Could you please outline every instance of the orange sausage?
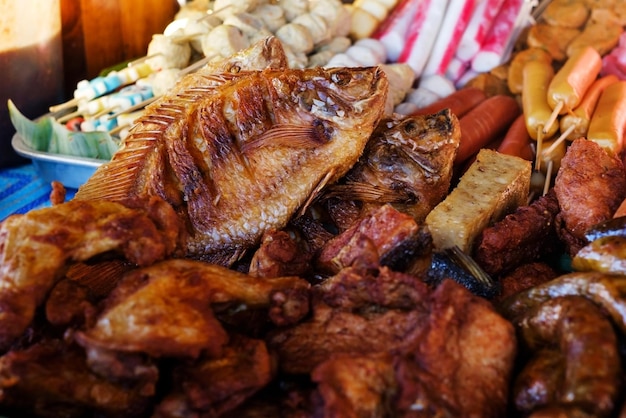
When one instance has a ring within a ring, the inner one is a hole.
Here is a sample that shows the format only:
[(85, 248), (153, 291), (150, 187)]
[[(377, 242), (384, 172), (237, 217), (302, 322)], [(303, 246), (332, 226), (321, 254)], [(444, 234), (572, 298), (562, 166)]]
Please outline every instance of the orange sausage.
[(560, 114), (568, 113), (577, 107), (588, 89), (598, 76), (602, 67), (602, 58), (596, 49), (590, 46), (588, 46), (579, 50), (574, 54), (568, 58), (564, 65), (557, 71), (548, 88), (547, 101), (551, 108)]
[(444, 109), (449, 108), (459, 119), (477, 105), (486, 99), (486, 93), (481, 89), (474, 87), (467, 87), (458, 90), (448, 96), (444, 97), (429, 105), (414, 112), (413, 115), (425, 115), (435, 113)]
[(480, 103), (461, 118), (459, 122), (461, 131), (461, 139), (455, 160), (455, 164), (461, 163), (471, 157), (472, 155), (492, 141), (500, 134), (505, 131), (520, 114), (521, 110), (516, 100), (510, 96), (504, 95), (496, 95), (488, 98)]
[(607, 86), (620, 80), (615, 74), (610, 74), (596, 80), (588, 89), (579, 105), (570, 113), (563, 115), (560, 120), (560, 132), (564, 133), (569, 129), (574, 129), (567, 135), (567, 139), (572, 140), (582, 137), (586, 137), (590, 121), (601, 94)]
[(509, 155), (517, 156), (529, 161), (533, 161), (534, 157), (534, 152), (531, 145), (532, 139), (528, 133), (524, 115), (520, 114), (514, 121), (509, 128), (500, 145), (497, 149), (498, 152)]
[(626, 130), (626, 81), (618, 81), (606, 87), (601, 95), (591, 119), (587, 134), (587, 139), (595, 142), (602, 146), (607, 151), (619, 154), (623, 147), (624, 137)]

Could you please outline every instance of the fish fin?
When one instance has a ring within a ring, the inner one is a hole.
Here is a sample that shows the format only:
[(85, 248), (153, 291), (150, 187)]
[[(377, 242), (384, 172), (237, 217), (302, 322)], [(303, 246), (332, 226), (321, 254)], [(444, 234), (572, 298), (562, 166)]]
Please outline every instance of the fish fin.
[(241, 149), (242, 153), (246, 154), (263, 147), (274, 146), (279, 146), (303, 149), (308, 149), (317, 147), (329, 141), (330, 137), (321, 124), (313, 123), (309, 125), (289, 124), (277, 124), (261, 134), (241, 145)]
[(87, 182), (80, 187), (75, 197), (81, 200), (109, 200), (118, 201), (127, 198), (136, 180), (135, 174), (144, 166), (147, 153), (152, 150), (161, 134), (160, 130), (146, 131), (139, 135), (129, 135), (126, 139), (123, 146), (116, 153), (111, 161), (99, 167)]
[(325, 198), (336, 197), (345, 200), (351, 200), (369, 203), (405, 203), (412, 198), (404, 190), (396, 190), (386, 187), (362, 182), (348, 181), (344, 184), (338, 184), (333, 186), (324, 196)]
[(296, 215), (296, 217), (300, 217), (304, 215), (306, 211), (316, 200), (321, 195), (322, 191), (334, 176), (336, 171), (333, 169), (326, 173), (326, 174), (313, 190)]

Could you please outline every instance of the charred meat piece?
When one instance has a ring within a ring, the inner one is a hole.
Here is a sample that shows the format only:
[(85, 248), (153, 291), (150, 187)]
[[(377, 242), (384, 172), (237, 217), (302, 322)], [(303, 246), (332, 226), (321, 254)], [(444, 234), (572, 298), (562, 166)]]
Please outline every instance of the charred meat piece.
[(617, 208), (626, 196), (626, 173), (622, 161), (616, 156), (610, 155), (595, 142), (580, 138), (572, 142), (561, 162), (561, 166), (557, 174), (554, 187), (560, 208), (560, 212), (557, 216), (557, 225), (560, 236), (567, 242), (569, 255), (574, 256), (579, 249), (588, 243), (585, 234), (587, 230), (599, 223), (610, 219)]
[(560, 274), (547, 264), (540, 262), (534, 262), (532, 263), (524, 264), (516, 268), (510, 273), (500, 278), (500, 292), (493, 300), (494, 304), (504, 300), (517, 293), (549, 281), (557, 277)]
[(427, 231), (419, 226), (412, 216), (402, 213), (388, 203), (372, 211), (347, 230), (327, 242), (314, 263), (320, 272), (331, 274), (336, 273), (341, 269), (350, 265), (363, 254), (363, 240), (368, 240), (381, 265), (390, 266), (397, 270), (403, 271), (423, 258), (425, 264), (430, 265), (431, 243), (430, 236)]
[(555, 226), (555, 218), (559, 211), (559, 206), (554, 191), (550, 192), (534, 201), (530, 205), (518, 207), (513, 213), (506, 216), (500, 221), (484, 229), (478, 236), (475, 244), (474, 259), (487, 273), (494, 277), (499, 277), (511, 271), (518, 266), (535, 261), (555, 253), (561, 249)]

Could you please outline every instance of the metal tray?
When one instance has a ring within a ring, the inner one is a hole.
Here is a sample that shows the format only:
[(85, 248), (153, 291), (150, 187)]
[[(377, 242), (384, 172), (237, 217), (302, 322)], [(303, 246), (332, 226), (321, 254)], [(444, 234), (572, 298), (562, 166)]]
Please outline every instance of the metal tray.
[(92, 176), (96, 169), (106, 161), (97, 159), (77, 157), (32, 150), (27, 146), (23, 139), (19, 134), (15, 134), (12, 139), (11, 143), (16, 153), (25, 158), (31, 159), (34, 167), (42, 179), (47, 182), (56, 181), (61, 182), (66, 188), (77, 188), (88, 180)]

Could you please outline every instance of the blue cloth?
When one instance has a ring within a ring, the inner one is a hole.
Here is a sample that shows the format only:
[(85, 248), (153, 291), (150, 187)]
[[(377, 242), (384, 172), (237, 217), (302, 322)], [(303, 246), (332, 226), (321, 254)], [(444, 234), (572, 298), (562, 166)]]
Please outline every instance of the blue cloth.
[[(52, 206), (49, 199), (52, 188), (50, 184), (41, 179), (32, 164), (27, 164), (22, 166), (0, 169), (0, 221), (12, 214), (23, 214), (33, 209)], [(70, 200), (76, 192), (76, 189), (67, 188), (66, 200)]]

